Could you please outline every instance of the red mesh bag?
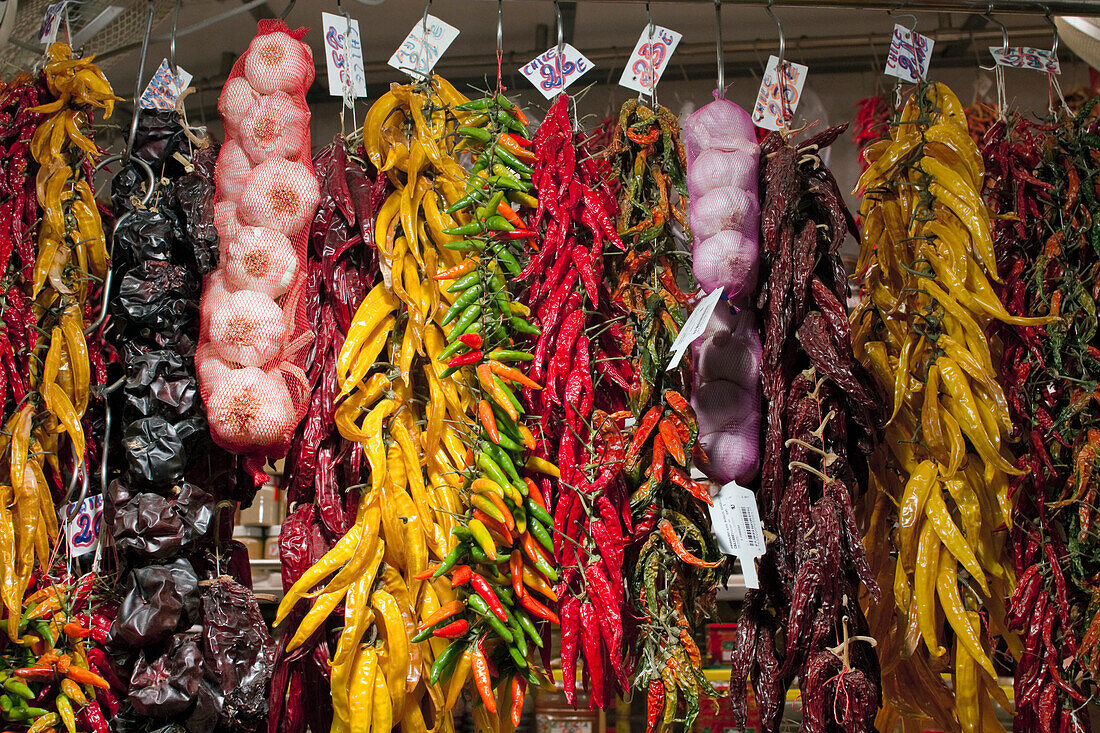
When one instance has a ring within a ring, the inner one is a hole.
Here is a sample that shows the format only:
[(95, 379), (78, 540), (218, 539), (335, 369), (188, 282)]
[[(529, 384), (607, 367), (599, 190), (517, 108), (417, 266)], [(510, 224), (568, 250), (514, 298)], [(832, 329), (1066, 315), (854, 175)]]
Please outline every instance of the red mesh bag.
[(315, 75), (311, 49), (300, 41), (307, 29), (290, 30), (281, 20), (262, 20), (247, 51), (235, 64), (218, 102), (227, 138), (218, 157), (215, 175), (216, 191), (214, 216), (221, 243), (219, 268), (205, 278), (201, 306), (201, 334), (195, 362), (213, 440), (228, 451), (247, 456), (249, 469), (261, 480), (264, 460), (284, 456), (292, 433), (308, 406), (309, 392), (303, 369), (312, 337), (303, 302), (308, 231), (319, 202), (319, 185), (311, 162), (310, 115), (304, 96)]

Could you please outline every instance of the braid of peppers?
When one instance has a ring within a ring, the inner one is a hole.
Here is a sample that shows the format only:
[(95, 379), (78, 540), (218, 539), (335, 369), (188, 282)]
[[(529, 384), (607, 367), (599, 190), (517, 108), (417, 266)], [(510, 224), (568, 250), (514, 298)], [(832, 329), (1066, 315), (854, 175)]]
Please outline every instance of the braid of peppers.
[[(888, 397), (892, 410), (883, 441), (872, 456), (872, 475), (877, 485), (863, 508), (872, 567), (885, 594), (882, 603), (867, 605), (872, 634), (879, 642), (885, 703), (879, 724), (926, 715), (944, 728), (970, 730), (993, 716), (992, 701), (1011, 709), (1000, 689), (991, 656), (994, 643), (1003, 643), (1015, 657), (1022, 651), (1019, 637), (1008, 628), (1003, 599), (1011, 595), (1016, 581), (1000, 526), (1013, 523), (1008, 477), (1019, 472), (1007, 450), (1012, 424), (1005, 395), (993, 365), (987, 325), (994, 321), (1018, 325), (1040, 325), (1045, 321), (1016, 318), (1007, 312), (991, 288), (997, 274), (988, 210), (979, 198), (986, 176), (957, 97), (943, 84), (921, 85), (914, 90), (886, 139), (867, 147), (869, 166), (859, 181), (864, 229), (859, 265), (867, 298), (852, 316), (854, 351)], [(949, 689), (938, 673), (946, 654), (957, 680)], [(949, 628), (952, 640), (950, 651), (941, 645)]]
[[(623, 348), (633, 372), (628, 405), (635, 420), (624, 456), (633, 527), (632, 542), (638, 553), (628, 569), (631, 591), (641, 610), (633, 688), (647, 695), (660, 712), (660, 723), (667, 728), (674, 720), (690, 727), (698, 711), (700, 696), (716, 694), (702, 673), (700, 654), (693, 637), (703, 619), (713, 608), (718, 584), (724, 577), (725, 561), (718, 549), (703, 505), (711, 503), (707, 490), (690, 477), (693, 460), (707, 461), (698, 439), (698, 424), (685, 395), (691, 382), (690, 366), (673, 365), (666, 371), (669, 350), (686, 319), (689, 299), (678, 282), (693, 282), (675, 229), (687, 233), (685, 169), (686, 162), (677, 119), (666, 109), (631, 100), (622, 107), (607, 155), (619, 184), (617, 230), (625, 246), (625, 257), (609, 259), (606, 277), (612, 285), (612, 298), (625, 314)], [(657, 724), (657, 711), (650, 708), (650, 726)], [(659, 701), (655, 692), (659, 680), (665, 697)], [(686, 710), (681, 718), (677, 713), (681, 699)]]
[(1002, 280), (999, 296), (1007, 311), (1016, 317), (1059, 315), (1059, 320), (1042, 326), (999, 324), (997, 331), (1004, 346), (999, 365), (1020, 448), (1017, 467), (1025, 472), (1009, 478), (1013, 502), (1012, 549), (1017, 585), (1008, 607), (1008, 627), (1022, 635), (1025, 647), (1035, 651), (1020, 658), (1014, 679), (1016, 726), (1029, 731), (1082, 730), (1088, 727), (1087, 698), (1095, 693), (1098, 667), (1097, 640), (1100, 635), (1100, 609), (1088, 579), (1098, 568), (1098, 555), (1089, 548), (1097, 501), (1093, 473), (1100, 436), (1093, 390), (1081, 385), (1093, 382), (1099, 355), (1095, 345), (1096, 251), (1090, 244), (1090, 221), (1097, 205), (1093, 151), (1096, 138), (1086, 109), (1080, 117), (1043, 128), (1018, 116), (996, 122), (986, 134), (982, 152), (989, 181), (983, 193), (993, 215), (993, 238)]
[(569, 110), (570, 98), (561, 94), (547, 112), (534, 140), (534, 179), (539, 191), (538, 207), (528, 220), (540, 233), (541, 245), (516, 279), (529, 285), (523, 297), (537, 318), (542, 332), (533, 340), (530, 376), (547, 384), (545, 390), (525, 390), (525, 398), (537, 420), (537, 455), (555, 461), (560, 469), (559, 481), (542, 480), (540, 491), (553, 513), (553, 552), (562, 574), (556, 586), (561, 619), (561, 663), (566, 701), (576, 705), (576, 670), (580, 662), (590, 690), (590, 706), (603, 707), (629, 690), (630, 660), (626, 658), (624, 625), (631, 616), (623, 581), (623, 568), (630, 529), (627, 488), (623, 474), (624, 437), (622, 427), (630, 382), (630, 368), (622, 352), (623, 311), (612, 299), (604, 276), (605, 249), (623, 249), (611, 217), (616, 209), (607, 161), (591, 154), (589, 142), (574, 132)]

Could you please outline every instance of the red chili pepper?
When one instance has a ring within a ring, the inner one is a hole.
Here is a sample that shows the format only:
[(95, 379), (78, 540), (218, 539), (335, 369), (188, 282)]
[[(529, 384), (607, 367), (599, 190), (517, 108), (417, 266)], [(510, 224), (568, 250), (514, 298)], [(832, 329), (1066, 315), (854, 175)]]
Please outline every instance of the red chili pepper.
[(624, 461), (628, 470), (632, 469), (636, 459), (640, 456), (642, 448), (656, 427), (662, 413), (661, 407), (655, 405), (646, 412), (636, 427), (632, 441), (624, 457)]
[(514, 143), (520, 147), (529, 148), (534, 145), (534, 141), (522, 137), (513, 133), (507, 133), (503, 136), (510, 139)]
[(473, 573), (471, 579), (471, 585), (477, 592), (487, 603), (493, 612), (502, 622), (507, 623), (508, 616), (500, 600), (491, 586), (485, 578), (477, 573)]
[(658, 678), (651, 681), (648, 687), (647, 696), (647, 718), (646, 733), (651, 733), (656, 727), (658, 722), (661, 718), (663, 713), (665, 698), (665, 693), (662, 681)]
[(433, 635), (440, 638), (451, 639), (456, 638), (466, 633), (469, 629), (469, 622), (465, 619), (458, 619), (440, 628), (433, 631)]
[(658, 522), (658, 529), (662, 537), (669, 545), (678, 558), (687, 563), (694, 566), (704, 568), (716, 568), (721, 566), (726, 561), (722, 560), (710, 562), (705, 561), (697, 557), (687, 550), (680, 539), (676, 534), (673, 525), (667, 520), (663, 519)]
[(686, 465), (686, 457), (683, 444), (680, 439), (678, 432), (673, 424), (665, 417), (660, 420), (658, 427), (662, 442), (670, 457), (682, 466)]
[(462, 612), (465, 608), (465, 604), (462, 601), (456, 600), (445, 604), (422, 620), (416, 630), (422, 631), (441, 622), (450, 617)]
[(482, 399), (478, 403), (477, 413), (481, 423), (493, 444), (499, 444), (500, 440), (500, 435), (495, 416), (493, 412), (491, 404), (486, 399)]
[(452, 587), (458, 587), (468, 582), (472, 576), (472, 569), (466, 565), (456, 565), (452, 571), (451, 584)]
[(510, 713), (511, 721), (513, 726), (519, 726), (522, 716), (526, 686), (526, 680), (518, 676), (512, 678), (511, 689), (511, 698)]
[(432, 277), (438, 281), (444, 280), (455, 279), (474, 270), (477, 264), (477, 258), (467, 258), (455, 266), (440, 272)]
[(525, 229), (516, 229), (509, 231), (498, 231), (493, 233), (499, 238), (504, 238), (512, 240), (525, 239), (533, 239), (538, 237), (538, 233), (534, 231)]
[(484, 705), (489, 713), (495, 714), (497, 710), (495, 698), (492, 691), (489, 664), (479, 642), (473, 648), (471, 654), (472, 669), (477, 689)]
[(532, 594), (529, 593), (520, 598), (520, 602), (523, 607), (538, 618), (546, 620), (556, 625), (561, 624), (557, 615), (547, 607), (534, 598)]
[(481, 335), (476, 333), (467, 333), (460, 336), (458, 340), (465, 345), (472, 349), (481, 349), (483, 344), (483, 339)]
[(483, 355), (480, 349), (455, 356), (448, 361), (448, 367), (458, 367), (475, 364), (481, 360)]
[(439, 565), (434, 563), (425, 570), (420, 573), (414, 575), (413, 578), (417, 580), (430, 580), (434, 574)]
[(521, 598), (526, 595), (526, 590), (523, 584), (522, 574), (523, 564), (523, 556), (521, 550), (513, 550), (510, 556), (509, 563), (509, 570), (513, 591), (517, 598)]

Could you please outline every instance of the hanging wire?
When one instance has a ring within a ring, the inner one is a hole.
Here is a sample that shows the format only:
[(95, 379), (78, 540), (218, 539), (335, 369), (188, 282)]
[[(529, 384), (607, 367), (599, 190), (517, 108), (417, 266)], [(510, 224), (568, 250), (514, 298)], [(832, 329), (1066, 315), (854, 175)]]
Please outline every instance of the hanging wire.
[(557, 43), (558, 70), (561, 74), (561, 58), (564, 53), (564, 41), (563, 18), (558, 0), (554, 0), (554, 6), (556, 15)]
[(352, 77), (350, 45), (351, 45), (352, 28), (350, 15), (347, 10), (343, 7), (342, 0), (337, 0), (337, 9), (345, 21), (345, 30), (343, 42), (344, 77), (342, 103), (340, 115), (341, 129), (341, 136), (345, 131), (345, 112), (350, 109), (352, 121), (352, 130), (358, 129), (356, 115), (354, 81)]
[(176, 63), (176, 42), (177, 36), (179, 15), (181, 10), (182, 0), (176, 0), (173, 13), (172, 28), (170, 36), (169, 59), (169, 65), (173, 78), (176, 82), (178, 88), (178, 75)]
[(498, 94), (502, 93), (504, 89), (502, 83), (503, 36), (503, 0), (498, 0), (497, 17), (496, 50), (497, 71), (496, 90)]
[(133, 97), (133, 103), (134, 107), (130, 129), (123, 160), (124, 164), (129, 162), (135, 141), (138, 124), (141, 112), (140, 97), (143, 92), (143, 78), (153, 23), (155, 16), (155, 6), (153, 0), (147, 0), (147, 22), (142, 44), (137, 76)]
[[(995, 61), (992, 70), (994, 74), (997, 98), (997, 114), (999, 120), (1005, 121), (1007, 113), (1007, 95), (1005, 81), (1004, 67)], [(986, 13), (982, 17), (988, 22), (999, 27), (1002, 34), (1002, 51), (1007, 55), (1009, 48), (1009, 40), (1008, 31), (1004, 24), (992, 16), (994, 4), (991, 0)]]
[[(1048, 71), (1047, 75), (1050, 92), (1050, 110), (1053, 115), (1055, 111), (1054, 97), (1057, 96), (1063, 113), (1071, 118), (1075, 115), (1068, 105), (1064, 97), (1056, 74)], [(1051, 26), (1053, 33), (1052, 47), (1050, 53), (1050, 59), (1052, 63), (1057, 62), (1060, 37), (1057, 25), (1053, 19), (1049, 8), (1045, 8), (1044, 18)]]
[(770, 18), (774, 21), (777, 27), (779, 38), (779, 44), (776, 68), (777, 82), (779, 87), (780, 105), (783, 127), (787, 126), (788, 119), (791, 115), (788, 110), (788, 105), (786, 94), (785, 50), (786, 51), (784, 30), (781, 21), (772, 9), (773, 0), (769, 0), (765, 9)]
[(427, 26), (428, 17), (432, 4), (432, 0), (427, 0), (422, 17), (422, 35), (421, 39), (422, 47), (422, 52), (425, 63), (425, 68), (424, 77), (430, 79), (431, 77), (431, 65), (428, 58), (428, 24)]
[(285, 21), (289, 14), (296, 4), (296, 0), (290, 0), (288, 4), (281, 14), (280, 19)]
[(717, 82), (716, 99), (724, 99), (726, 94), (725, 83), (724, 50), (721, 8), (721, 0), (714, 0), (716, 23), (716, 35), (717, 77)]

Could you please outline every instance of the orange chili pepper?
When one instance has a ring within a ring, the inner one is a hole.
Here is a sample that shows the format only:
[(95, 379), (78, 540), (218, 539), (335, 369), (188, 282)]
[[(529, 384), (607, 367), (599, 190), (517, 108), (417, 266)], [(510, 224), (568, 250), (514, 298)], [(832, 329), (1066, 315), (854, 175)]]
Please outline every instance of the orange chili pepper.
[(523, 584), (522, 572), (523, 566), (523, 554), (518, 550), (513, 550), (509, 560), (509, 568), (513, 590), (517, 598), (521, 598), (527, 593)]
[(422, 631), (464, 610), (465, 605), (462, 601), (456, 600), (445, 604), (421, 621), (417, 628), (418, 631)]
[(515, 137), (509, 134), (505, 134), (498, 137), (497, 144), (524, 162), (533, 162), (537, 160), (537, 156), (530, 150), (519, 143)]
[(491, 533), (496, 535), (502, 544), (507, 545), (512, 544), (513, 540), (512, 534), (504, 524), (479, 509), (474, 509), (473, 516), (484, 524)]
[(493, 362), (479, 364), (475, 370), (480, 384), (485, 391), (514, 421), (518, 421), (519, 417), (518, 413), (515, 407), (500, 387), (493, 379), (493, 372), (490, 366)]
[(677, 430), (674, 424), (666, 416), (660, 420), (658, 427), (659, 433), (665, 448), (670, 456), (680, 465), (686, 465), (686, 457), (684, 447)]
[(489, 360), (489, 366), (491, 371), (504, 379), (508, 379), (534, 390), (542, 390), (541, 386), (526, 375), (516, 369), (494, 360)]
[(500, 436), (494, 413), (491, 405), (485, 398), (478, 402), (477, 412), (481, 423), (485, 429), (491, 441), (495, 444), (499, 444), (500, 440)]
[(678, 558), (690, 565), (703, 568), (716, 568), (722, 565), (726, 561), (722, 560), (710, 562), (705, 561), (697, 557), (687, 550), (680, 539), (676, 534), (672, 524), (663, 518), (658, 524), (658, 528), (662, 537), (669, 545)]
[(530, 450), (535, 450), (537, 447), (537, 441), (531, 430), (525, 425), (521, 423), (516, 426), (522, 439), (524, 446)]
[(88, 684), (98, 688), (107, 690), (110, 689), (110, 684), (101, 676), (89, 670), (85, 670), (75, 666), (70, 666), (66, 674), (71, 679), (79, 684)]
[(536, 505), (547, 511), (546, 503), (536, 483), (532, 479), (525, 477), (524, 480), (528, 489), (528, 495)]
[(526, 229), (527, 225), (508, 204), (502, 201), (498, 206), (497, 212), (501, 215), (510, 223), (518, 229)]
[(434, 275), (433, 279), (440, 281), (444, 280), (455, 279), (474, 270), (478, 261), (477, 258), (467, 258), (454, 267), (442, 271)]
[(483, 703), (489, 713), (496, 714), (497, 709), (495, 698), (493, 694), (488, 664), (480, 643), (474, 645), (471, 660), (476, 686)]

